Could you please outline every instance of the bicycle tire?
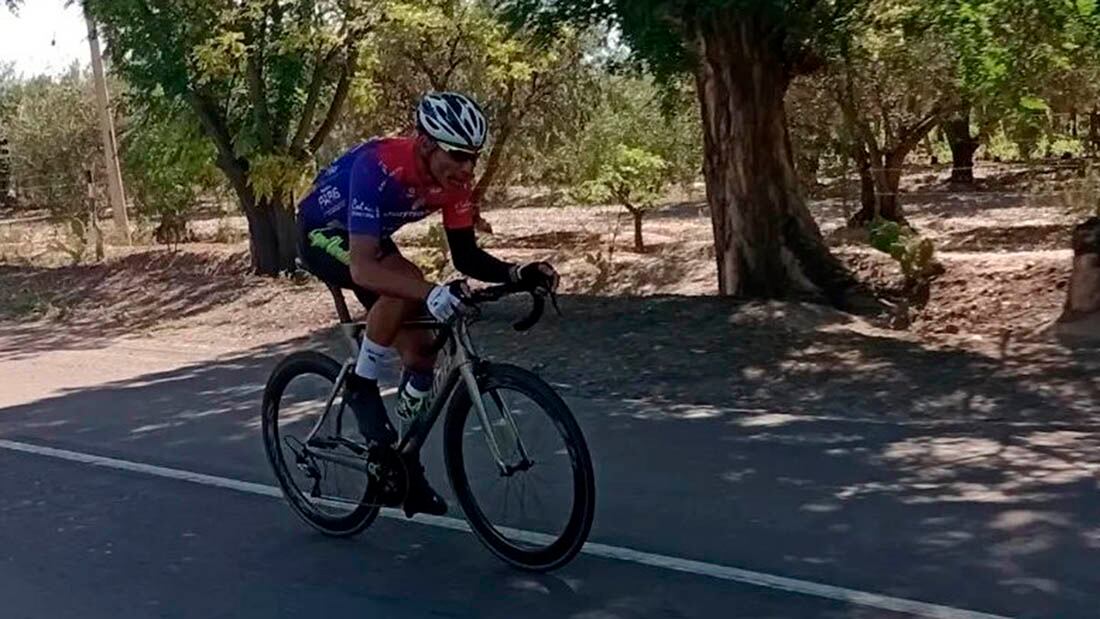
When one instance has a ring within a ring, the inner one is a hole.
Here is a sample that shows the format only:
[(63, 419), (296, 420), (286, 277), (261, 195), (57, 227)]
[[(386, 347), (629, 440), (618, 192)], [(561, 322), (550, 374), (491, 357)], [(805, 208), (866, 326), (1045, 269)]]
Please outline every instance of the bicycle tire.
[(464, 463), (463, 437), (466, 420), (473, 407), (468, 391), (457, 389), (449, 407), (444, 429), (444, 458), (449, 479), (457, 500), (474, 532), (484, 545), (499, 558), (512, 565), (525, 570), (543, 572), (559, 568), (572, 560), (583, 547), (591, 530), (595, 506), (595, 484), (593, 466), (584, 436), (568, 406), (553, 389), (535, 374), (513, 365), (485, 363), (479, 373), (479, 387), (483, 393), (499, 388), (517, 391), (533, 401), (549, 417), (566, 444), (573, 473), (573, 502), (568, 521), (561, 535), (545, 547), (529, 550), (513, 543), (498, 531), (479, 506), (471, 488)]
[(330, 516), (315, 510), (304, 493), (294, 482), (280, 446), (279, 415), (281, 398), (287, 386), (294, 378), (310, 374), (319, 376), (335, 384), (341, 368), (340, 364), (329, 356), (313, 351), (301, 351), (290, 354), (279, 362), (270, 375), (264, 389), (262, 415), (262, 428), (265, 451), (285, 498), (297, 515), (308, 524), (325, 535), (336, 537), (346, 537), (358, 534), (373, 523), (380, 511), (380, 506), (367, 504), (371, 489), (369, 483), (358, 506), (345, 516)]

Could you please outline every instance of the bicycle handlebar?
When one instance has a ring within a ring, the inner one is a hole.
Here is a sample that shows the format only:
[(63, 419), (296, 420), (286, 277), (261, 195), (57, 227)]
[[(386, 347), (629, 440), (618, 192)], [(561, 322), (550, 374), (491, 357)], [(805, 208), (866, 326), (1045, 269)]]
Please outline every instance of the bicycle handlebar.
[[(532, 306), (530, 312), (523, 318), (513, 323), (513, 327), (516, 331), (523, 332), (530, 330), (540, 321), (545, 311), (546, 300), (548, 296), (556, 312), (562, 315), (554, 292), (542, 290), (532, 290), (515, 283), (508, 283), (473, 290), (468, 300), (473, 307), (472, 311), (476, 313), (478, 304), (498, 301), (506, 296), (518, 293), (529, 293), (532, 298)], [(442, 329), (431, 346), (432, 355), (439, 352), (447, 342), (452, 326), (448, 324), (441, 324)]]
[(532, 307), (530, 312), (523, 318), (513, 324), (514, 329), (521, 332), (528, 331), (539, 322), (545, 310), (546, 297), (550, 297), (556, 312), (560, 315), (560, 310), (558, 306), (555, 293), (551, 291), (541, 290), (531, 290), (516, 283), (507, 283), (483, 288), (473, 291), (470, 297), (471, 303), (475, 305), (481, 303), (497, 301), (504, 297), (512, 294), (524, 292), (530, 294), (532, 298)]

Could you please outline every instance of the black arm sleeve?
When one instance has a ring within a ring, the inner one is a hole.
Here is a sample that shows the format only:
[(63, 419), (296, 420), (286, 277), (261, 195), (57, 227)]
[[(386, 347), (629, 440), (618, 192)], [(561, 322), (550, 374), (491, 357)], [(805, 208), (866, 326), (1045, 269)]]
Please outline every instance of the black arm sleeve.
[(472, 228), (446, 229), (448, 243), (455, 268), (464, 274), (475, 279), (490, 283), (505, 283), (511, 280), (509, 272), (512, 265), (496, 258), (477, 246), (474, 229)]

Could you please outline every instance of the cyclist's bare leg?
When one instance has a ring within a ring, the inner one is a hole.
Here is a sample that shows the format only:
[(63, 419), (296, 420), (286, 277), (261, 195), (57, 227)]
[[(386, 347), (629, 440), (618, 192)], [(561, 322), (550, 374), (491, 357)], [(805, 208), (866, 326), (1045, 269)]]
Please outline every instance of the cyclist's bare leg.
[[(372, 341), (382, 346), (394, 346), (399, 352), (405, 367), (418, 370), (429, 371), (434, 367), (435, 358), (430, 353), (432, 338), (429, 331), (402, 329), (401, 325), (404, 320), (414, 318), (423, 311), (423, 303), (389, 297), (381, 297), (373, 305), (367, 317), (366, 335)], [(392, 254), (382, 259), (381, 263), (385, 268), (395, 270), (420, 279), (424, 279), (423, 273), (418, 267), (400, 255)]]
[[(432, 342), (431, 333), (425, 330), (402, 329), (401, 325), (404, 320), (417, 317), (423, 310), (423, 303), (390, 297), (381, 297), (373, 305), (367, 317), (366, 337), (380, 346), (393, 346), (398, 349), (406, 369), (430, 372), (434, 365), (434, 355), (429, 354)], [(431, 487), (424, 475), (423, 467), (419, 460), (419, 449), (401, 453), (409, 474), (409, 491), (404, 503), (404, 509), (407, 517), (419, 512), (441, 515), (447, 512), (447, 503)], [(425, 279), (421, 270), (406, 259), (398, 255), (391, 255), (381, 260), (382, 265), (388, 269), (401, 270), (405, 275)]]

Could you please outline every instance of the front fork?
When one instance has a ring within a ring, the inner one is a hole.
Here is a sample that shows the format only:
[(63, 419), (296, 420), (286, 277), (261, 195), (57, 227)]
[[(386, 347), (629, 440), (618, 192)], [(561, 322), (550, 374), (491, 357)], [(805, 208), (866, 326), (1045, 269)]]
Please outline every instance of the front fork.
[(502, 476), (509, 476), (516, 471), (529, 468), (531, 463), (529, 459), (510, 409), (499, 394), (494, 390), (490, 394), (515, 444), (520, 460), (519, 465), (512, 465), (505, 462), (489, 413), (486, 409), (476, 375), (473, 362), (462, 347), (458, 347), (456, 352), (459, 371), (481, 423), (488, 447)]

